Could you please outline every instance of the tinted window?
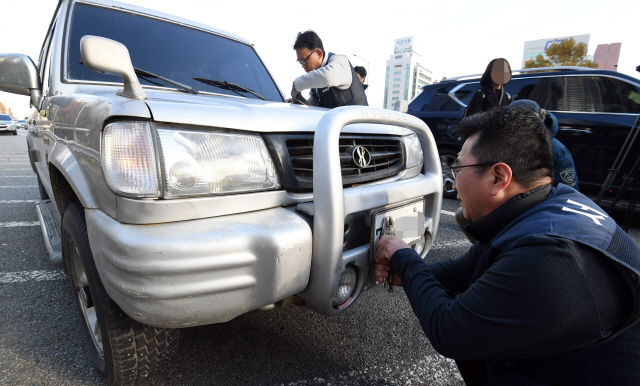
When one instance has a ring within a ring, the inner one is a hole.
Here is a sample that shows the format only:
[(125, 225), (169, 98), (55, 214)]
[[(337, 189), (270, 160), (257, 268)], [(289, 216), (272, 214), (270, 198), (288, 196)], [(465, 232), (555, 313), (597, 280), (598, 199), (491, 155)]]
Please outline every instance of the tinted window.
[(9, 115), (5, 114), (0, 114), (0, 120), (12, 120), (12, 119)]
[(456, 90), (455, 95), (464, 105), (468, 105), (472, 98), (475, 93), (481, 89), (479, 82), (477, 83), (471, 83), (464, 86)]
[(505, 91), (511, 95), (513, 101), (527, 99), (537, 102), (539, 106), (545, 109), (550, 109), (550, 102), (549, 91), (552, 78), (548, 77), (544, 77), (542, 78), (526, 78), (512, 79), (511, 81), (504, 85)]
[(409, 104), (408, 110), (415, 110), (420, 111), (432, 99), (436, 92), (436, 88), (423, 88), (422, 92)]
[[(84, 35), (100, 36), (118, 41), (127, 47), (134, 67), (152, 72), (190, 86), (198, 90), (233, 95), (239, 95), (233, 91), (218, 88), (193, 80), (198, 77), (231, 82), (246, 87), (271, 100), (283, 101), (279, 91), (252, 47), (220, 36), (179, 25), (133, 14), (81, 4), (77, 4), (74, 9), (69, 38), (68, 69), (68, 77), (72, 79), (122, 83), (120, 78), (91, 71), (79, 63), (81, 59), (79, 42)], [(163, 81), (156, 79), (151, 82), (140, 78), (142, 84), (150, 85), (156, 83), (167, 86)], [(250, 93), (239, 92), (241, 95), (254, 98)]]
[(557, 78), (553, 90), (554, 97), (557, 101), (557, 110), (562, 111), (597, 112), (622, 113), (632, 113), (636, 114), (640, 112), (640, 90), (634, 86), (624, 81), (615, 78), (594, 76), (567, 76)]

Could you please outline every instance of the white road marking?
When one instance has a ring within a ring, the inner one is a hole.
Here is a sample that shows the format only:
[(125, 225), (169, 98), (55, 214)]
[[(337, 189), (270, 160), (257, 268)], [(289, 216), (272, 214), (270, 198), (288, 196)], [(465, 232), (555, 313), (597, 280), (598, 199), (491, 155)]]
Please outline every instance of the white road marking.
[(9, 283), (15, 283), (31, 281), (45, 281), (62, 280), (67, 279), (63, 271), (41, 270), (37, 270), (35, 271), (9, 272), (4, 273), (0, 273), (0, 284)]
[(16, 203), (35, 203), (39, 201), (37, 200), (0, 200), (0, 204), (3, 203), (11, 204)]
[(437, 240), (431, 248), (431, 250), (441, 249), (448, 248), (457, 248), (461, 247), (468, 248), (472, 245), (465, 237), (465, 239), (450, 241), (438, 242)]
[(28, 221), (30, 222), (24, 221), (26, 222), (0, 222), (0, 228), (24, 227), (31, 226), (38, 226), (41, 224), (37, 221)]
[(455, 216), (455, 212), (445, 211), (447, 210), (441, 210), (441, 214), (443, 214), (451, 216)]

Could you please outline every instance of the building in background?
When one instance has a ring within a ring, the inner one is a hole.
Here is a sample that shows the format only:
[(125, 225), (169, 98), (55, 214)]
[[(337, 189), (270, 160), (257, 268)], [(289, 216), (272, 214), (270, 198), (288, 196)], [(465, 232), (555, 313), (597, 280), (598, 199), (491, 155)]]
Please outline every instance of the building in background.
[[(535, 60), (538, 54), (542, 55), (544, 59), (548, 59), (545, 52), (552, 44), (561, 42), (561, 41), (572, 38), (575, 40), (576, 44), (581, 42), (585, 44), (588, 49), (590, 34), (586, 34), (584, 35), (576, 35), (564, 37), (551, 38), (547, 39), (542, 39), (531, 41), (527, 41), (525, 42), (523, 55), (521, 68), (524, 68), (525, 62), (531, 59)], [(592, 58), (585, 57), (585, 59), (590, 59)]]
[(384, 102), (383, 107), (387, 109), (394, 109), (395, 101), (400, 100), (410, 101), (420, 92), (421, 87), (433, 83), (433, 73), (424, 66), (424, 58), (413, 49), (413, 37), (395, 38), (394, 45), (394, 53), (386, 63)]
[(617, 71), (617, 66), (621, 48), (621, 43), (613, 43), (611, 44), (600, 44), (596, 47), (594, 58), (594, 62), (598, 64), (598, 70), (608, 70)]

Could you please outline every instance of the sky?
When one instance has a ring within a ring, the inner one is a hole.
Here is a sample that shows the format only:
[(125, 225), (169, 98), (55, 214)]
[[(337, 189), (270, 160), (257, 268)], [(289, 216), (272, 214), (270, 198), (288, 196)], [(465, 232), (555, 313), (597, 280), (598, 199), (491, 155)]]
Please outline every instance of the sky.
[[(414, 36), (414, 50), (422, 56), (421, 64), (433, 72), (436, 79), (482, 73), (491, 59), (502, 57), (508, 60), (513, 70), (521, 68), (524, 41), (586, 34), (590, 34), (588, 55), (593, 55), (598, 44), (622, 42), (618, 71), (640, 79), (640, 73), (634, 70), (640, 63), (640, 0), (577, 0), (561, 1), (465, 0), (443, 1), (426, 0), (364, 1), (327, 0), (314, 2), (234, 0), (125, 0), (124, 2), (156, 10), (212, 26), (242, 37), (252, 42), (283, 92), (289, 97), (293, 80), (304, 73), (292, 48), (297, 32), (314, 29), (322, 39), (326, 51), (347, 55), (353, 66), (361, 65), (368, 69), (368, 98), (370, 106), (382, 108), (386, 62), (393, 53), (394, 40), (401, 37)], [(0, 24), (0, 53), (26, 53), (36, 62), (57, 1), (53, 0), (1, 0), (4, 21)], [(16, 117), (26, 117), (29, 107), (29, 98), (0, 92), (0, 101), (12, 109)]]

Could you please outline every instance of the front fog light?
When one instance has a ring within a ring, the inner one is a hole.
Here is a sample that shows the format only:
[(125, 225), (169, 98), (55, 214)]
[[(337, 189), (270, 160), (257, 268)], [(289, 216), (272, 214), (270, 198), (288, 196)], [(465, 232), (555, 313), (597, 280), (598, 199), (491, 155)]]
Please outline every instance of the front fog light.
[(350, 267), (347, 267), (340, 277), (336, 291), (336, 294), (333, 300), (333, 306), (336, 307), (344, 306), (349, 299), (353, 292), (355, 288), (356, 282), (356, 270)]

